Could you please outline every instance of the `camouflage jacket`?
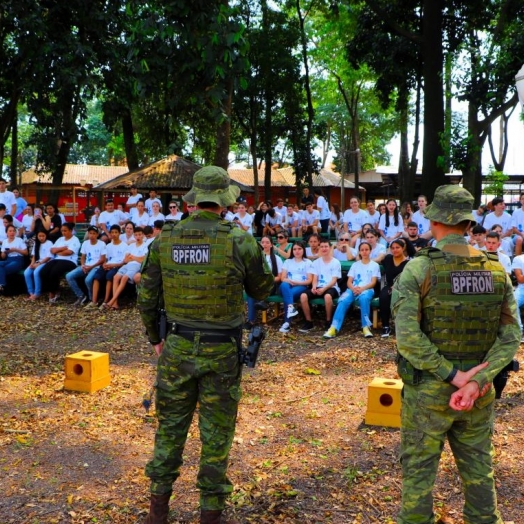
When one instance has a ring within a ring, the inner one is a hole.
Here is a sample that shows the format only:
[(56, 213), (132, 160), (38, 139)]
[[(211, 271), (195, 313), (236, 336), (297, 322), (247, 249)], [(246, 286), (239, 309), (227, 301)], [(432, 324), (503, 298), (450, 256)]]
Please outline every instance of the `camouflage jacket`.
[[(393, 286), (391, 307), (395, 320), (397, 344), (398, 352), (415, 368), (433, 373), (438, 380), (446, 380), (453, 368), (453, 363), (439, 353), (439, 348), (421, 331), (421, 306), (424, 287), (431, 285), (428, 278), (431, 262), (428, 257), (422, 256), (409, 261)], [(489, 362), (489, 366), (475, 375), (474, 379), (482, 389), (487, 383), (491, 383), (496, 374), (510, 362), (519, 347), (520, 333), (517, 318), (518, 311), (510, 279), (507, 277), (505, 285), (497, 336), (495, 341), (484, 359)], [(437, 243), (437, 249), (442, 249), (449, 244), (463, 245), (467, 250), (467, 243), (461, 235), (448, 235)], [(482, 317), (482, 309), (477, 312)]]
[[(248, 295), (260, 301), (270, 295), (274, 282), (274, 278), (259, 246), (253, 237), (238, 228), (232, 228), (229, 234), (233, 237), (234, 247), (234, 255), (237, 264), (244, 268), (244, 278), (243, 285)], [(142, 274), (138, 292), (138, 307), (149, 337), (151, 341), (158, 341), (157, 312), (164, 304), (162, 280), (162, 270), (159, 249), (161, 238), (157, 237), (150, 247), (149, 253), (142, 265)], [(207, 211), (198, 211), (180, 223), (190, 227), (192, 221), (198, 218), (213, 221), (219, 221), (223, 220), (217, 214)], [(199, 329), (229, 329), (237, 327), (242, 321), (242, 314), (239, 319), (232, 324), (219, 324), (195, 320), (192, 324), (197, 323)]]

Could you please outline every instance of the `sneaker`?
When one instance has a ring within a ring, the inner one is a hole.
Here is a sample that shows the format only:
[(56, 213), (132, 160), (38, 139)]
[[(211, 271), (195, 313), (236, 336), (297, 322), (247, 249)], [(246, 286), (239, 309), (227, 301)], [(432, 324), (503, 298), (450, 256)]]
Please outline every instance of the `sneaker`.
[(292, 304), (288, 306), (287, 313), (287, 317), (290, 318), (294, 317), (294, 316), (298, 315), (298, 312), (294, 306)]
[(373, 337), (373, 335), (371, 331), (368, 327), (364, 327), (362, 331), (365, 338), (369, 338)]
[(314, 328), (313, 322), (311, 321), (306, 321), (300, 329), (299, 327), (299, 332), (306, 333), (310, 331)]
[(52, 304), (56, 304), (58, 302), (59, 296), (59, 295), (54, 296), (56, 297), (50, 298), (49, 299), (49, 303)]
[(389, 326), (387, 326), (383, 327), (381, 338), (387, 338), (390, 336), (391, 332), (391, 330)]
[(76, 301), (73, 304), (73, 306), (81, 306), (86, 303), (86, 301), (89, 299), (85, 296), (81, 296), (83, 297), (78, 297)]
[(329, 329), (323, 334), (323, 338), (329, 339), (334, 338), (335, 338), (337, 334), (337, 330), (333, 327), (329, 327)]
[(243, 328), (244, 330), (248, 330), (249, 331), (253, 328), (254, 324), (252, 322), (248, 321), (244, 323)]
[(332, 322), (333, 321), (329, 320), (325, 322), (325, 329), (326, 331), (330, 329)]
[(279, 332), (283, 333), (287, 333), (290, 332), (290, 324), (289, 322), (285, 322), (281, 327), (279, 330)]
[(94, 302), (89, 302), (85, 307), (84, 309), (93, 309), (98, 307), (98, 303)]

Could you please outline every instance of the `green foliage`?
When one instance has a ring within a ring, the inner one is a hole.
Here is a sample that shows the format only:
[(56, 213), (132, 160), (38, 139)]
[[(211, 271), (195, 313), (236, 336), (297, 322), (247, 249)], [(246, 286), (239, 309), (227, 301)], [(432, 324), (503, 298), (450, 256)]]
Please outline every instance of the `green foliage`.
[(504, 193), (504, 184), (509, 180), (509, 176), (500, 171), (495, 170), (491, 165), (488, 173), (485, 177), (485, 181), (488, 183), (484, 187), (484, 193), (497, 196), (502, 197)]

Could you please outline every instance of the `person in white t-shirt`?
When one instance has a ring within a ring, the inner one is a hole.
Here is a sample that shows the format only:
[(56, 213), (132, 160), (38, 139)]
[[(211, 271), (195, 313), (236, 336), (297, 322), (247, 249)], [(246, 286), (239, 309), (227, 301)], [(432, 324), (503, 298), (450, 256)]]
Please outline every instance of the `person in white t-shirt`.
[(110, 241), (109, 236), (109, 230), (112, 225), (123, 225), (126, 220), (120, 211), (115, 209), (113, 199), (107, 199), (105, 205), (105, 211), (101, 212), (98, 218), (98, 229), (100, 233), (100, 239), (107, 243)]
[(17, 231), (14, 225), (11, 224), (6, 227), (6, 238), (2, 244), (0, 258), (0, 295), (4, 292), (7, 282), (7, 275), (18, 273), (24, 266), (24, 256), (27, 256), (28, 252), (26, 244), (21, 238), (16, 236)]
[(361, 313), (361, 323), (364, 337), (368, 338), (373, 336), (370, 328), (372, 324), (370, 320), (371, 304), (374, 294), (374, 290), (375, 286), (381, 277), (380, 266), (375, 262), (370, 259), (371, 250), (371, 246), (368, 242), (362, 241), (359, 247), (359, 256), (360, 260), (356, 261), (351, 267), (348, 274), (348, 288), (339, 299), (331, 325), (322, 337), (327, 338), (333, 338), (340, 332), (346, 315), (348, 310), (354, 302), (358, 299)]
[(380, 218), (380, 214), (375, 207), (375, 200), (369, 198), (366, 202), (366, 210), (368, 217), (366, 221), (371, 224), (374, 229), (378, 229), (378, 226)]
[(309, 332), (314, 327), (313, 325), (309, 301), (315, 298), (324, 298), (326, 315), (326, 327), (330, 326), (334, 307), (333, 300), (339, 297), (340, 290), (337, 279), (341, 278), (341, 265), (340, 261), (334, 258), (331, 253), (331, 246), (330, 241), (326, 239), (322, 239), (319, 246), (321, 258), (314, 261), (312, 266), (313, 272), (312, 288), (301, 294), (300, 300), (305, 319), (304, 326), (298, 330), (303, 333)]
[(292, 249), (292, 257), (284, 261), (282, 272), (282, 281), (280, 289), (284, 302), (284, 322), (279, 331), (285, 333), (290, 332), (290, 319), (299, 314), (294, 306), (294, 302), (305, 292), (311, 284), (313, 279), (313, 272), (312, 261), (306, 258), (304, 242), (294, 242)]
[(360, 208), (360, 200), (354, 196), (349, 201), (350, 208), (345, 211), (343, 216), (344, 232), (350, 234), (351, 238), (351, 246), (354, 247), (361, 232), (363, 224), (367, 222), (368, 214)]
[[(89, 226), (87, 230), (88, 240), (84, 241), (80, 250), (81, 256), (80, 265), (66, 274), (66, 279), (70, 287), (77, 298), (73, 305), (78, 306), (84, 305), (87, 301), (92, 299), (92, 294), (93, 282), (97, 268), (106, 262), (106, 245), (104, 241), (98, 239), (100, 231), (96, 226)], [(89, 296), (85, 296), (79, 285), (78, 280), (83, 280)]]
[(152, 211), (148, 225), (153, 226), (155, 221), (160, 220), (165, 221), (165, 216), (160, 211), (160, 204), (156, 201), (152, 203)]
[(52, 243), (47, 236), (47, 231), (42, 230), (37, 233), (35, 242), (33, 246), (31, 262), (24, 272), (24, 276), (28, 293), (26, 300), (36, 301), (41, 294), (42, 285), (40, 275), (41, 270), (43, 269), (46, 263), (53, 259), (53, 255), (51, 253)]
[(519, 255), (514, 257), (512, 264), (512, 270), (518, 283), (517, 287), (515, 290), (515, 298), (517, 303), (518, 315), (517, 315), (521, 332), (523, 332), (523, 326), (520, 312), (520, 308), (524, 305), (524, 255)]
[(113, 297), (107, 304), (103, 304), (104, 308), (119, 309), (118, 298), (123, 291), (128, 281), (133, 279), (134, 276), (140, 269), (141, 264), (148, 252), (148, 245), (144, 243), (145, 238), (143, 228), (139, 227), (135, 227), (135, 233), (136, 242), (130, 245), (124, 259), (124, 265), (119, 269), (114, 277), (113, 290)]
[(237, 225), (241, 229), (251, 235), (253, 235), (253, 230), (252, 226), (253, 222), (253, 216), (248, 214), (246, 210), (246, 205), (241, 201), (238, 205), (237, 212), (233, 218), (233, 223)]
[(149, 214), (145, 208), (145, 204), (142, 199), (138, 201), (133, 213), (131, 219), (133, 223), (136, 227), (144, 227), (149, 225)]
[(130, 219), (130, 213), (125, 211), (125, 207), (124, 204), (119, 203), (116, 207), (117, 207), (117, 212), (118, 210), (123, 218), (124, 216), (124, 220), (127, 221)]
[(160, 206), (160, 211), (162, 208), (162, 204), (161, 200), (157, 197), (156, 190), (152, 189), (149, 192), (149, 197), (145, 202), (145, 207), (149, 215), (151, 216), (153, 212), (153, 202), (157, 202)]
[(423, 195), (419, 195), (417, 200), (418, 210), (413, 214), (412, 219), (413, 222), (417, 223), (418, 229), (418, 236), (424, 239), (428, 240), (432, 238), (432, 234), (430, 228), (430, 220), (425, 217), (425, 210), (427, 206), (427, 198)]
[(484, 248), (480, 248), (480, 250), (484, 250), (488, 252), (497, 254), (500, 262), (505, 269), (506, 273), (511, 274), (512, 268), (512, 263), (510, 257), (502, 251), (501, 247), (500, 234), (496, 231), (489, 231), (486, 235)]
[(168, 221), (180, 221), (182, 218), (183, 213), (179, 210), (178, 204), (177, 202), (172, 200), (172, 201), (168, 203), (169, 214), (165, 216), (165, 220)]
[(287, 207), (286, 212), (283, 219), (283, 227), (287, 232), (289, 236), (293, 237), (297, 237), (301, 222), (301, 220), (298, 213), (294, 211), (294, 206), (290, 204)]
[(316, 190), (315, 193), (318, 195), (316, 204), (316, 208), (319, 213), (319, 220), (321, 227), (321, 233), (328, 233), (329, 229), (329, 224), (331, 213), (328, 203), (326, 199), (320, 190)]
[(110, 234), (111, 242), (107, 245), (106, 260), (96, 271), (93, 282), (93, 289), (91, 301), (86, 307), (86, 309), (98, 307), (98, 296), (101, 284), (105, 282), (105, 297), (101, 307), (102, 310), (110, 299), (112, 290), (113, 280), (117, 272), (124, 264), (125, 257), (129, 250), (129, 245), (121, 240), (120, 227), (114, 224), (110, 229)]
[(387, 245), (395, 239), (403, 235), (404, 231), (404, 224), (399, 212), (398, 206), (395, 199), (389, 199), (386, 203), (386, 213), (381, 216), (379, 223), (379, 232), (381, 236), (381, 241)]
[(320, 213), (316, 210), (313, 209), (313, 205), (310, 201), (306, 205), (306, 209), (302, 216), (302, 233), (305, 235), (310, 234), (314, 234), (318, 233), (320, 222)]
[(129, 188), (131, 193), (127, 200), (126, 205), (130, 212), (131, 214), (132, 209), (136, 208), (136, 205), (139, 200), (143, 198), (142, 194), (138, 193), (137, 185), (133, 185)]
[(523, 250), (524, 230), (524, 193), (520, 193), (520, 198), (521, 208), (515, 210), (511, 216), (512, 218), (512, 223), (514, 238), (515, 249), (514, 252), (516, 256), (521, 255)]
[(508, 256), (512, 256), (514, 248), (513, 243), (511, 238), (513, 233), (513, 221), (511, 215), (504, 210), (506, 206), (503, 197), (495, 197), (492, 201), (493, 212), (489, 213), (484, 220), (483, 227), (488, 231), (493, 230), (493, 226), (497, 225), (501, 225), (501, 239), (502, 247)]
[(263, 235), (275, 236), (279, 232), (282, 230), (282, 217), (274, 208), (270, 208), (267, 212), (265, 216), (265, 224), (263, 230)]
[(16, 215), (16, 211), (17, 205), (15, 196), (12, 192), (7, 190), (7, 184), (6, 179), (0, 178), (0, 203), (5, 204), (7, 213), (14, 217)]
[(77, 237), (73, 234), (74, 224), (67, 222), (61, 225), (60, 232), (62, 236), (58, 238), (51, 249), (51, 253), (56, 257), (45, 265), (40, 274), (42, 282), (42, 287), (49, 291), (49, 301), (51, 305), (57, 303), (59, 296), (60, 281), (63, 276), (77, 266), (78, 262), (78, 253), (81, 247), (80, 242)]

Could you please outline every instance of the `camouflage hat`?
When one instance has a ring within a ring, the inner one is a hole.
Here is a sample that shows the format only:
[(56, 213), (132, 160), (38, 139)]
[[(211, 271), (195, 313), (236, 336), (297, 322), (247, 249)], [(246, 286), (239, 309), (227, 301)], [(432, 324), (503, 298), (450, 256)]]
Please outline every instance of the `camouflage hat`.
[(227, 172), (222, 168), (215, 166), (206, 166), (197, 171), (194, 175), (192, 188), (187, 194), (183, 196), (183, 201), (196, 205), (202, 202), (212, 202), (224, 207), (232, 205), (236, 200), (240, 193), (240, 188), (230, 184), (230, 178)]
[(467, 190), (457, 185), (445, 185), (437, 188), (435, 192), (433, 201), (424, 211), (425, 218), (448, 225), (455, 225), (463, 221), (471, 221), (472, 225), (477, 224), (472, 214), (472, 207), (474, 203), (474, 198)]

